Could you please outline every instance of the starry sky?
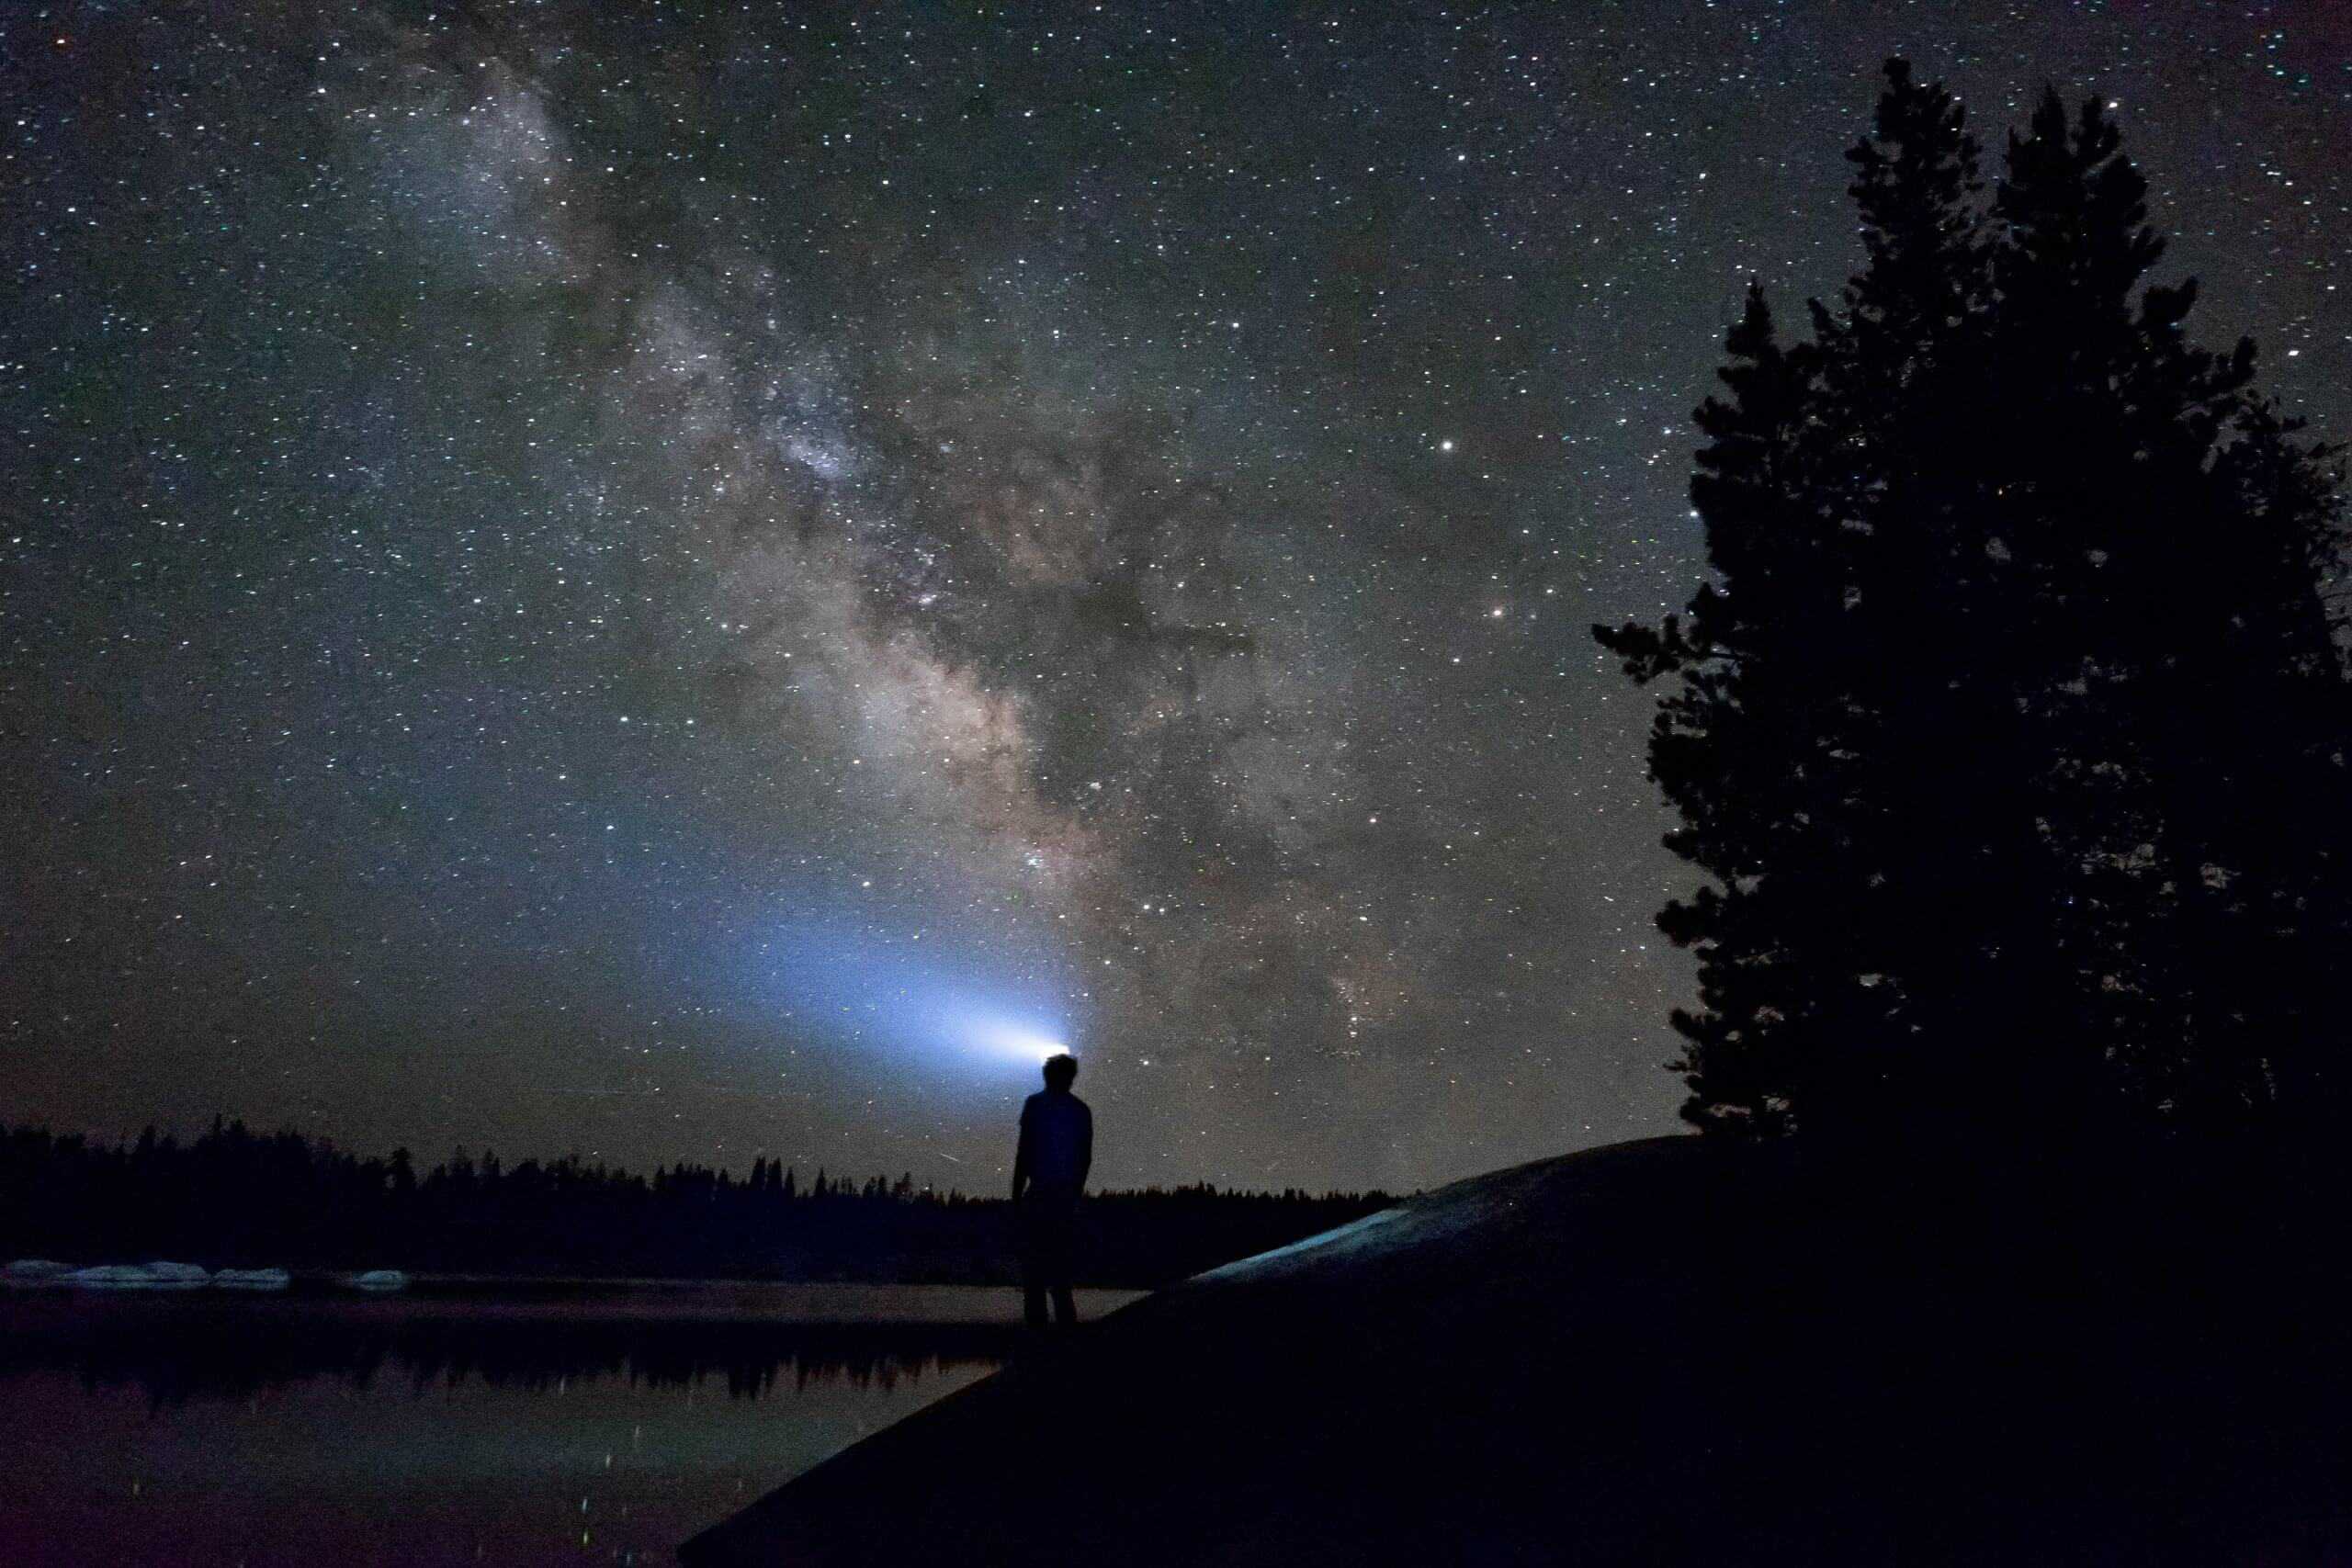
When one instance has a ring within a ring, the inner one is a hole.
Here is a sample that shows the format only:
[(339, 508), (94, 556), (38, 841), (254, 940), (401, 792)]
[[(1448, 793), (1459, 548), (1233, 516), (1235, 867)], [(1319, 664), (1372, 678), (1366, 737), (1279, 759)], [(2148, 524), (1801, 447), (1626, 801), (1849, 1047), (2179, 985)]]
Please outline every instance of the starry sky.
[(1073, 1043), (1100, 1129), (1097, 1180), (1408, 1187), (1676, 1125), (1667, 1014), (1690, 980), (1649, 922), (1678, 877), (1640, 756), (1650, 705), (1590, 642), (1589, 625), (1679, 605), (1700, 576), (1688, 423), (1749, 276), (1784, 304), (1833, 290), (1858, 260), (1843, 161), (1894, 51), (1951, 84), (1993, 141), (2049, 79), (2110, 96), (2177, 244), (2161, 271), (2203, 277), (2203, 336), (2258, 335), (2269, 386), (2331, 435), (2352, 434), (2352, 10), (2335, 3), (1927, 4), (1668, 0), (1508, 6), (121, 2), (8, 10), (0, 82), (0, 1117), (112, 1134), (229, 1113), (355, 1145), (876, 1169), (994, 1190), (1042, 1041)]

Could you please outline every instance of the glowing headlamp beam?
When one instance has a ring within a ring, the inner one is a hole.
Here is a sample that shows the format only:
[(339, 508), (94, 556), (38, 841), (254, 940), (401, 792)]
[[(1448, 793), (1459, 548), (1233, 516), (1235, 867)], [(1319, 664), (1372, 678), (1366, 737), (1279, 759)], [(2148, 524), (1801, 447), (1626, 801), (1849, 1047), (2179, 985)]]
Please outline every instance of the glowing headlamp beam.
[(1012, 1058), (1038, 1063), (1069, 1052), (1068, 1044), (1033, 1030), (1012, 1024), (995, 1023), (982, 1026), (978, 1032), (978, 1042), (991, 1051)]

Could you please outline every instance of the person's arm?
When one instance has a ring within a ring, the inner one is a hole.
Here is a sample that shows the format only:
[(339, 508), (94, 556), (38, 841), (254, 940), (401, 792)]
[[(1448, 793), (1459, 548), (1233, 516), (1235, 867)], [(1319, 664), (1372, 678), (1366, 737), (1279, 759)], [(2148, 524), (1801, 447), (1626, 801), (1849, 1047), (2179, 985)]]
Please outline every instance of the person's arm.
[(1030, 1107), (1024, 1103), (1020, 1121), (1020, 1129), (1012, 1183), (1012, 1198), (1016, 1202), (1020, 1201), (1028, 1182), (1031, 1156)]
[(1092, 1122), (1090, 1109), (1080, 1105), (1081, 1122), (1077, 1168), (1077, 1186), (1082, 1190), (1091, 1168), (1092, 1144)]

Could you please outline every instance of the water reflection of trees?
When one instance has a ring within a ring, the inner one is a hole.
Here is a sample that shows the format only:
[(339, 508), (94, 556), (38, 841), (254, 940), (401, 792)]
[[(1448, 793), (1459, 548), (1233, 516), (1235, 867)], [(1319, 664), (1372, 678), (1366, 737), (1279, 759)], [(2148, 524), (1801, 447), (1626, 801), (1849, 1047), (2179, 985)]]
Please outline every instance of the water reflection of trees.
[(573, 1317), (460, 1313), (365, 1318), (174, 1309), (164, 1311), (112, 1311), (11, 1325), (0, 1337), (0, 1375), (63, 1371), (90, 1389), (138, 1386), (158, 1406), (199, 1400), (237, 1400), (306, 1381), (331, 1379), (360, 1390), (401, 1381), (418, 1397), (476, 1384), (550, 1393), (606, 1381), (651, 1390), (723, 1385), (729, 1398), (752, 1400), (825, 1383), (889, 1391), (945, 1371), (997, 1366), (1009, 1351), (1012, 1331), (996, 1326), (923, 1324), (784, 1324), (749, 1320)]

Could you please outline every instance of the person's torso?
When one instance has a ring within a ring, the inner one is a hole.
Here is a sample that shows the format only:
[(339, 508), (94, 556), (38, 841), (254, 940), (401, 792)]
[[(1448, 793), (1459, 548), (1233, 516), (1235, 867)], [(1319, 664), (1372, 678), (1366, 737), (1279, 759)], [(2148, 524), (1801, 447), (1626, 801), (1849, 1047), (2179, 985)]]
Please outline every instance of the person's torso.
[(1031, 1096), (1024, 1107), (1023, 1122), (1029, 1140), (1029, 1171), (1033, 1180), (1042, 1184), (1074, 1185), (1081, 1179), (1091, 1116), (1084, 1102), (1073, 1095), (1044, 1091)]

